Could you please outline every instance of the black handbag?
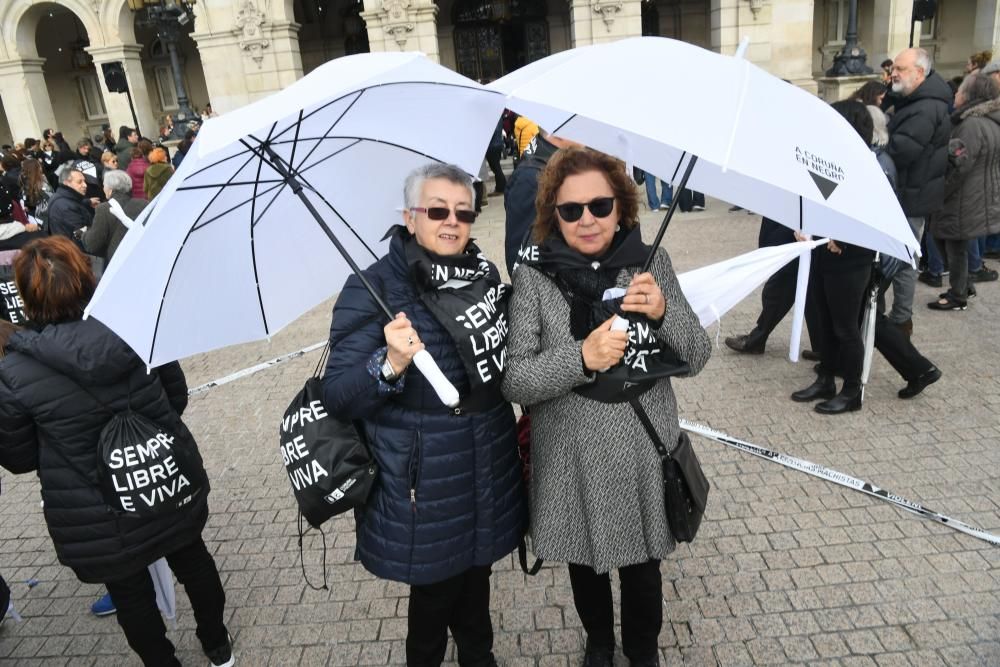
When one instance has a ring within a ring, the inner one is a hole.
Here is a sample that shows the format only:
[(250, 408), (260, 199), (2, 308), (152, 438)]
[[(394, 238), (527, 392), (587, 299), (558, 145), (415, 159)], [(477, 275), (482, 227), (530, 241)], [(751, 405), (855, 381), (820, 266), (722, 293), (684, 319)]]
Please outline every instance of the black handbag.
[(671, 532), (677, 542), (692, 542), (697, 532), (705, 511), (710, 484), (705, 477), (688, 435), (681, 431), (677, 445), (672, 452), (668, 452), (645, 411), (637, 399), (632, 399), (630, 403), (638, 416), (659, 454), (661, 459), (664, 488), (664, 499), (667, 517)]

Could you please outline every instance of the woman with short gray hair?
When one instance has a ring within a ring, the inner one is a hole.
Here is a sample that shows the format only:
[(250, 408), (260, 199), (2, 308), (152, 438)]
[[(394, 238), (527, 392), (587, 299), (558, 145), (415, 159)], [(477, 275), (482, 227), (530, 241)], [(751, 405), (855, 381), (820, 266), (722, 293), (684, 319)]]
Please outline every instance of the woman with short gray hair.
[(107, 266), (127, 231), (126, 226), (111, 212), (111, 200), (117, 201), (128, 218), (134, 219), (140, 214), (147, 204), (145, 200), (132, 197), (132, 179), (125, 171), (117, 170), (106, 170), (103, 177), (104, 190), (108, 200), (96, 207), (92, 226), (81, 230), (78, 240), (86, 252), (103, 258)]

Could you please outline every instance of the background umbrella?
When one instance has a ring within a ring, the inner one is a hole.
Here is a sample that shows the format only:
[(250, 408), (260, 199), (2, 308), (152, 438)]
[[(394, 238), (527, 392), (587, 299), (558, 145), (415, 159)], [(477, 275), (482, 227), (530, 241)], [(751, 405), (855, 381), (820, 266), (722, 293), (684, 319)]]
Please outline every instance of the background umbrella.
[[(382, 237), (389, 226), (399, 222), (404, 177), (415, 167), (434, 161), (454, 163), (475, 175), (504, 105), (502, 96), (415, 53), (373, 53), (339, 58), (320, 67), (281, 92), (206, 123), (178, 171), (146, 209), (123, 241), (87, 310), (126, 340), (151, 366), (232, 344), (266, 338), (335, 293), (352, 270), (359, 275), (387, 317), (393, 315), (358, 268), (385, 254), (388, 244)], [(458, 395), (425, 353), (414, 360), (448, 405), (457, 403)]]
[[(720, 55), (683, 42), (658, 37), (641, 37), (565, 51), (530, 64), (486, 86), (508, 95), (506, 106), (533, 120), (546, 130), (616, 156), (676, 185), (675, 192), (682, 184), (752, 210), (814, 237), (828, 237), (874, 249), (912, 262), (920, 248), (873, 154), (849, 124), (822, 100), (767, 73), (743, 59)], [(635, 63), (658, 63), (657, 85), (650, 85), (648, 72)], [(697, 90), (697, 103), (678, 100), (678, 92)]]
[(176, 629), (176, 595), (173, 578), (173, 574), (165, 558), (161, 558), (148, 566), (149, 573), (153, 582), (156, 598), (157, 607), (169, 623), (172, 629)]

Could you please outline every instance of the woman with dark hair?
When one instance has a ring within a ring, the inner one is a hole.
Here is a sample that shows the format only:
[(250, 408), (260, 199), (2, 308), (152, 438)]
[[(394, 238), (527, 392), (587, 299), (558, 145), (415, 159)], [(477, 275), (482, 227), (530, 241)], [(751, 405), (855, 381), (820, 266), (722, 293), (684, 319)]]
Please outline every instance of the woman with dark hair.
[(882, 102), (888, 90), (885, 84), (878, 81), (868, 81), (848, 97), (848, 100), (859, 101), (866, 106), (870, 105), (881, 108)]
[[(128, 410), (155, 424), (159, 431), (190, 444), (185, 469), (204, 480), (201, 458), (180, 416), (187, 404), (187, 385), (176, 361), (151, 371), (127, 344), (95, 318), (81, 319), (84, 309), (94, 292), (96, 282), (87, 259), (71, 240), (56, 235), (25, 245), (14, 262), (15, 279), (25, 312), (35, 330), (21, 330), (10, 337), (0, 368), (0, 464), (15, 474), (36, 471), (39, 479), (46, 523), (60, 562), (73, 570), (82, 583), (105, 583), (119, 610), (117, 618), (129, 644), (146, 665), (179, 665), (156, 603), (154, 588), (147, 567), (164, 556), (191, 599), (200, 644), (213, 665), (233, 665), (231, 639), (223, 622), (225, 596), (216, 566), (201, 536), (208, 514), (208, 480), (187, 503), (148, 517), (112, 508), (100, 477), (112, 470), (98, 453), (104, 430), (114, 417)], [(182, 443), (171, 441), (175, 456)]]
[[(818, 340), (812, 341), (813, 349), (820, 354), (820, 362), (816, 368), (817, 378), (810, 386), (791, 395), (793, 402), (808, 402), (825, 398), (814, 407), (821, 414), (836, 414), (860, 409), (862, 398), (861, 378), (864, 352), (859, 323), (865, 291), (868, 286), (874, 254), (870, 249), (831, 240), (827, 244), (814, 250), (810, 274), (807, 313), (816, 324), (810, 330), (819, 332)], [(832, 107), (847, 119), (864, 141), (866, 146), (871, 146), (874, 127), (872, 117), (865, 105), (857, 101), (846, 100), (833, 103)], [(836, 393), (835, 375), (843, 376), (844, 382), (841, 391)]]
[(0, 250), (10, 250), (19, 248), (35, 238), (46, 235), (36, 223), (26, 222), (15, 219), (14, 214), (16, 202), (5, 187), (0, 186)]
[[(639, 271), (653, 249), (641, 243), (636, 189), (622, 162), (593, 150), (573, 147), (560, 150), (549, 161), (539, 182), (534, 238), (539, 245), (538, 260), (524, 264), (514, 275), (507, 371), (503, 386), (506, 398), (530, 407), (532, 452), (530, 522), (536, 556), (568, 564), (574, 602), (587, 636), (585, 666), (611, 667), (615, 646), (610, 570), (619, 570), (623, 651), (633, 666), (659, 665), (658, 637), (662, 624), (660, 561), (676, 548), (666, 515), (660, 456), (636, 409), (626, 400), (635, 399), (661, 441), (671, 450), (680, 437), (676, 403), (669, 376), (684, 362), (692, 376), (709, 360), (712, 345), (681, 291), (666, 250), (657, 247), (649, 273)], [(628, 320), (626, 331), (612, 325), (618, 315)], [(609, 288), (624, 293), (611, 301), (603, 298)], [(668, 363), (668, 348), (676, 359)]]
[(38, 219), (43, 223), (47, 221), (48, 215), (47, 211), (49, 199), (54, 193), (45, 175), (42, 164), (38, 159), (28, 158), (22, 164), (20, 183), (26, 211), (29, 215)]
[[(506, 351), (508, 285), (502, 284), (496, 267), (484, 258), (470, 236), (476, 216), (471, 178), (455, 165), (431, 164), (411, 171), (404, 184), (403, 225), (393, 231), (388, 254), (364, 272), (397, 317), (386, 323), (374, 300), (356, 276), (349, 277), (336, 303), (331, 324), (329, 360), (323, 380), (324, 402), (329, 412), (360, 422), (379, 467), (379, 478), (363, 510), (356, 515), (357, 556), (366, 569), (381, 578), (402, 582), (410, 587), (406, 649), (406, 665), (432, 667), (443, 663), (449, 628), (456, 643), (458, 663), (464, 667), (495, 667), (489, 600), (491, 565), (513, 551), (523, 534), (526, 510), (512, 409), (499, 392)], [(463, 398), (458, 409), (444, 407), (421, 372), (410, 369), (414, 355), (426, 347)]]
[(949, 290), (927, 306), (935, 310), (966, 310), (969, 295), (975, 295), (969, 281), (984, 282), (997, 280), (998, 273), (982, 264), (983, 239), (988, 235), (1000, 232), (1000, 104), (998, 87), (992, 76), (975, 73), (968, 76), (962, 84), (955, 98), (956, 110), (952, 117), (952, 130), (949, 146), (949, 167), (946, 177), (944, 205), (931, 217), (930, 228), (935, 238), (943, 240), (950, 267)]

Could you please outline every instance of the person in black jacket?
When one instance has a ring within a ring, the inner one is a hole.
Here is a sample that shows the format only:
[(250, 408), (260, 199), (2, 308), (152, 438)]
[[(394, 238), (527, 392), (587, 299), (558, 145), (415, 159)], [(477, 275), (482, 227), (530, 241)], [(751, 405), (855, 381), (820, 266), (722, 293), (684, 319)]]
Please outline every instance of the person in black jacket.
[[(233, 665), (231, 640), (223, 621), (225, 596), (215, 564), (201, 536), (208, 514), (208, 483), (190, 502), (151, 517), (113, 510), (101, 489), (102, 459), (96, 455), (102, 432), (113, 416), (129, 409), (194, 447), (190, 434), (180, 416), (187, 404), (187, 385), (179, 364), (174, 362), (148, 372), (145, 363), (119, 337), (94, 318), (81, 320), (83, 309), (95, 290), (95, 280), (85, 257), (70, 240), (55, 235), (26, 245), (14, 261), (15, 277), (25, 311), (35, 330), (21, 330), (11, 337), (0, 365), (0, 465), (16, 474), (38, 472), (47, 527), (60, 562), (85, 583), (105, 583), (119, 610), (117, 618), (129, 644), (146, 665), (179, 665), (156, 604), (154, 588), (146, 567), (164, 556), (190, 597), (197, 625), (196, 633), (213, 665)], [(205, 475), (196, 447), (190, 453), (194, 473)]]
[(48, 229), (51, 234), (64, 236), (72, 239), (76, 231), (88, 226), (92, 223), (94, 215), (94, 207), (100, 202), (95, 198), (87, 199), (85, 195), (88, 185), (85, 176), (81, 171), (74, 169), (68, 169), (63, 172), (62, 180), (54, 195), (50, 198), (48, 211), (49, 217)]
[[(860, 334), (859, 319), (865, 292), (869, 282), (874, 252), (866, 248), (832, 240), (825, 246), (817, 247), (813, 252), (807, 308), (820, 334), (813, 344), (820, 356), (816, 379), (809, 387), (791, 394), (792, 401), (803, 402), (825, 399), (815, 406), (816, 411), (825, 414), (836, 414), (860, 409), (862, 400), (861, 378), (864, 354), (864, 345)], [(866, 146), (871, 144), (873, 132), (873, 120), (865, 106), (859, 102), (844, 100), (831, 105), (858, 131)], [(843, 376), (845, 382), (837, 395), (834, 374)]]
[[(948, 145), (951, 129), (950, 110), (954, 95), (947, 84), (933, 69), (930, 56), (924, 49), (912, 48), (903, 51), (895, 59), (892, 70), (892, 96), (887, 96), (882, 104), (896, 107), (889, 125), (889, 142), (885, 150), (897, 167), (897, 193), (904, 213), (916, 238), (920, 239), (925, 230), (927, 217), (939, 209), (944, 202), (945, 178), (948, 162)], [(906, 331), (912, 331), (912, 307), (917, 271), (906, 267), (893, 278), (893, 305), (888, 318)], [(933, 239), (927, 236), (926, 243), (930, 257), (934, 254)]]
[[(347, 281), (334, 307), (330, 336), (331, 350), (323, 381), (325, 407), (333, 414), (361, 422), (372, 453), (379, 465), (379, 477), (363, 510), (356, 515), (357, 541), (356, 557), (376, 576), (410, 585), (406, 662), (411, 667), (441, 665), (450, 629), (457, 648), (458, 663), (464, 667), (488, 667), (496, 664), (492, 653), (493, 633), (489, 607), (491, 565), (511, 553), (523, 535), (527, 512), (512, 409), (499, 392), (506, 358), (507, 302), (511, 290), (471, 240), (474, 198), (470, 177), (453, 165), (431, 164), (409, 174), (404, 187), (404, 226), (395, 228), (388, 253), (364, 272), (396, 317), (386, 324), (373, 298), (353, 274)], [(426, 348), (462, 396), (459, 408), (446, 408), (419, 370), (410, 367), (415, 354)]]

